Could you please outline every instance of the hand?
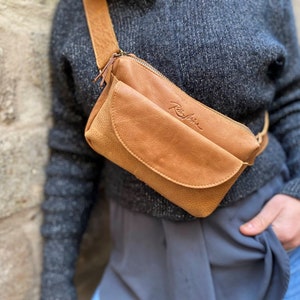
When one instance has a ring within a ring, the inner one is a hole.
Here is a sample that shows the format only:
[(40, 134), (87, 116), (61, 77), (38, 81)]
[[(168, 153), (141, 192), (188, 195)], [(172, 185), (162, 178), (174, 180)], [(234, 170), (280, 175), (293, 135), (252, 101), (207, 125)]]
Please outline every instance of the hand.
[(246, 223), (241, 226), (240, 229), (241, 233), (248, 236), (253, 236), (262, 233), (268, 226), (272, 225), (273, 230), (282, 244), (285, 250), (290, 250), (300, 245), (300, 201), (290, 196), (285, 195), (281, 194), (277, 194), (269, 200), (267, 204), (263, 208), (256, 216)]

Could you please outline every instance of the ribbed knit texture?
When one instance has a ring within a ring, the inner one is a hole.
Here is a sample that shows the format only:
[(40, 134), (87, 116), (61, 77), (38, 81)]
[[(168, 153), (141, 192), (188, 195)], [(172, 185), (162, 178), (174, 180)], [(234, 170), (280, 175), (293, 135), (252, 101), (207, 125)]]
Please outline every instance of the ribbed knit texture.
[[(290, 0), (257, 0), (253, 1), (229, 0), (225, 1), (187, 0), (110, 0), (109, 6), (119, 43), (123, 50), (134, 53), (149, 62), (190, 95), (217, 110), (245, 124), (255, 133), (262, 129), (265, 109), (270, 110), (270, 142), (264, 153), (257, 158), (255, 165), (247, 169), (228, 193), (221, 205), (230, 205), (255, 191), (280, 172), (283, 163), (287, 163), (291, 177), (281, 192), (300, 199), (300, 56)], [(92, 79), (98, 74), (81, 0), (61, 0), (55, 16), (51, 44), (51, 60), (53, 83), (53, 107), (54, 125), (49, 134), (49, 143), (51, 154), (47, 169), (47, 178), (45, 186), (44, 217), (42, 232), (45, 239), (42, 293), (42, 300), (76, 300), (76, 293), (72, 282), (80, 243), (97, 191), (100, 177), (105, 185), (107, 198), (136, 211), (176, 221), (188, 221), (194, 218), (112, 163), (106, 162), (89, 148), (84, 139), (83, 133), (87, 118), (101, 91), (97, 84), (92, 83)]]

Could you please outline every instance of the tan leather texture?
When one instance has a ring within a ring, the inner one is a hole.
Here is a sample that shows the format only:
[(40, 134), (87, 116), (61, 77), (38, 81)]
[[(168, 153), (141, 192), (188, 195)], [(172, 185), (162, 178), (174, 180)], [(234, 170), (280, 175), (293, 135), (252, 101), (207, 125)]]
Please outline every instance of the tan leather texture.
[(106, 85), (90, 115), (85, 131), (86, 140), (95, 151), (133, 174), (169, 200), (196, 217), (206, 217), (214, 211), (228, 191), (245, 168), (253, 163), (256, 156), (266, 147), (268, 139), (267, 134), (268, 121), (267, 117), (263, 131), (256, 136), (245, 126), (223, 115), (192, 98), (146, 63), (133, 55), (124, 54), (113, 56), (104, 70)]
[(97, 65), (99, 70), (101, 70), (113, 53), (119, 51), (119, 46), (113, 29), (113, 25), (110, 17), (108, 8), (106, 0), (83, 0), (83, 4), (90, 33), (92, 40), (93, 47), (95, 50), (95, 57)]

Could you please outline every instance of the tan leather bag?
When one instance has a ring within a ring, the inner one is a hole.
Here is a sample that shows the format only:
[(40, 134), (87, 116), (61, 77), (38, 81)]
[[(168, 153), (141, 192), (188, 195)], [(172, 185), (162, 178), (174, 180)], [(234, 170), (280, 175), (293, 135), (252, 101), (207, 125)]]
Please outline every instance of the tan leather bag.
[[(263, 130), (256, 136), (244, 125), (231, 119), (193, 99), (151, 66), (144, 61), (131, 54), (127, 54), (119, 51), (112, 27), (108, 9), (105, 0), (84, 0), (87, 18), (98, 65), (102, 70), (100, 74), (106, 85), (90, 115), (85, 131), (85, 137), (90, 146), (97, 152), (134, 175), (172, 202), (196, 217), (205, 217), (212, 213), (245, 168), (253, 164), (256, 157), (266, 146), (268, 141), (267, 137), (268, 117), (267, 113)], [(101, 28), (112, 28), (106, 32), (110, 40), (102, 39)], [(103, 68), (103, 57), (108, 61)], [(119, 52), (112, 54), (112, 47)], [(99, 53), (96, 45), (102, 45)], [(113, 46), (103, 48), (104, 44)]]

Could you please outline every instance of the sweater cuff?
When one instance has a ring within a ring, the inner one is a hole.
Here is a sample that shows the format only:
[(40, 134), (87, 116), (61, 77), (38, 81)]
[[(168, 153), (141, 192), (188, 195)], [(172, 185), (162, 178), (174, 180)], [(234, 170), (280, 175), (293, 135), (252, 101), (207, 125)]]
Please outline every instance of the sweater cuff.
[(286, 183), (281, 191), (282, 194), (285, 194), (298, 199), (299, 201), (300, 199), (300, 178), (296, 178), (296, 179), (291, 180)]
[(75, 272), (75, 268), (79, 250), (79, 243), (77, 239), (46, 239), (44, 243), (43, 252), (43, 269), (41, 287), (41, 300), (77, 300), (76, 291), (73, 282)]
[(77, 295), (75, 287), (72, 280), (70, 280), (63, 275), (65, 274), (60, 274), (49, 272), (47, 273), (42, 273), (41, 295), (40, 299), (43, 300), (77, 300)]

